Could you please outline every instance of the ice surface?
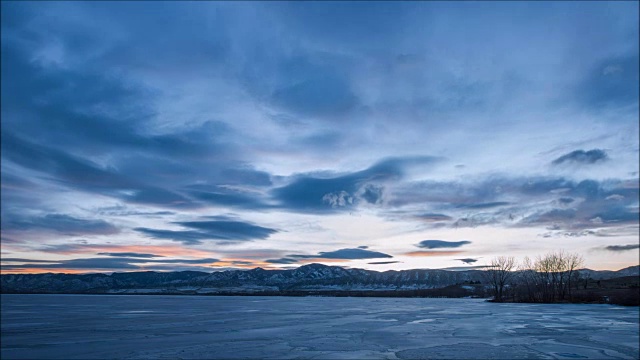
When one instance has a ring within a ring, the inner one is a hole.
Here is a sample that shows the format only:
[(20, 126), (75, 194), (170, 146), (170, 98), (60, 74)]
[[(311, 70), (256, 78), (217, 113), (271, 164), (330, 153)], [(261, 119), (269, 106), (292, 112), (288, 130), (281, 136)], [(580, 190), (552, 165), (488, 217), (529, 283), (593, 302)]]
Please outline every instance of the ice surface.
[(524, 359), (639, 359), (639, 308), (605, 305), (586, 305), (498, 304), (476, 299), (283, 297), (261, 297), (73, 295), (2, 295), (1, 322), (1, 359), (29, 358), (48, 358), (80, 359), (99, 358), (144, 359), (184, 358), (257, 359)]

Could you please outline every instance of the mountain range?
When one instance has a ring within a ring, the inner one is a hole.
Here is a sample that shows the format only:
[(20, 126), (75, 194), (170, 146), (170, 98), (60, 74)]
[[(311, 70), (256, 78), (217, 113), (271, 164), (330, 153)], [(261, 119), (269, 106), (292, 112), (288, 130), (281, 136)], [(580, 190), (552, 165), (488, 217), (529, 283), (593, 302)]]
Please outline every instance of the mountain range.
[[(201, 294), (236, 295), (265, 294), (270, 295), (309, 294), (333, 292), (391, 292), (432, 289), (460, 286), (472, 292), (474, 287), (483, 281), (482, 270), (451, 271), (436, 269), (420, 269), (380, 272), (376, 271), (318, 264), (309, 264), (294, 269), (284, 270), (267, 270), (260, 268), (249, 270), (230, 270), (207, 273), (196, 271), (164, 272), (132, 272), (105, 274), (57, 274), (53, 273), (39, 274), (4, 274), (0, 276), (0, 293), (83, 293), (106, 294)], [(615, 278), (626, 276), (640, 276), (640, 266), (633, 266), (616, 271), (599, 271), (587, 269), (578, 270), (582, 277), (588, 277), (594, 280)]]

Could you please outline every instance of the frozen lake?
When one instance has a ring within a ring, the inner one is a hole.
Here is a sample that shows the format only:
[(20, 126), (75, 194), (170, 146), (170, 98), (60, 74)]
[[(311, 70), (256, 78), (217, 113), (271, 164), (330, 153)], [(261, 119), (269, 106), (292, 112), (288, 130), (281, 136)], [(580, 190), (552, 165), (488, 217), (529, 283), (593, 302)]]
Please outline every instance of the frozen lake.
[(510, 359), (532, 358), (553, 359), (639, 359), (639, 308), (602, 305), (493, 304), (477, 299), (445, 299), (278, 297), (134, 296), (68, 295), (1, 295), (1, 358), (51, 358), (78, 359), (101, 358), (140, 359), (148, 358), (297, 359), (449, 359), (453, 358)]

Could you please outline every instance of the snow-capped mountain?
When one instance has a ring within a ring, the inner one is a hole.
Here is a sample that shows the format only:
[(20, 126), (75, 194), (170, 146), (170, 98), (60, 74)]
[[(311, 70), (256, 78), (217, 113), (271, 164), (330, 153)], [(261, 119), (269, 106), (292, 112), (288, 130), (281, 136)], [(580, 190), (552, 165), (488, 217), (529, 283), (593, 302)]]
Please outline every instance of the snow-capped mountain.
[[(319, 264), (311, 264), (288, 270), (267, 270), (260, 268), (249, 270), (231, 270), (208, 273), (193, 271), (169, 272), (129, 272), (125, 273), (76, 275), (72, 274), (5, 274), (1, 276), (1, 293), (201, 293), (245, 293), (268, 292), (272, 293), (299, 291), (379, 291), (425, 289), (436, 289), (456, 285), (480, 283), (483, 279), (481, 270), (455, 271), (420, 269), (378, 272), (369, 270), (344, 268)], [(635, 275), (640, 274), (640, 268), (636, 266), (616, 271), (595, 271), (586, 269), (581, 271), (593, 279)]]

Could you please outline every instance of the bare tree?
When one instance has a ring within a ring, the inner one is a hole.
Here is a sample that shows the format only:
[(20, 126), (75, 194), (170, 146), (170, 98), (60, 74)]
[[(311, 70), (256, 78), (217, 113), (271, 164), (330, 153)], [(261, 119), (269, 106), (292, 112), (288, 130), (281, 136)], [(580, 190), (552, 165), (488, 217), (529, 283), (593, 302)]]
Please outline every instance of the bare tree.
[(542, 256), (538, 256), (533, 264), (527, 263), (527, 269), (533, 269), (533, 271), (528, 279), (529, 298), (534, 301), (549, 302), (562, 301), (571, 299), (571, 284), (575, 279), (576, 270), (583, 264), (583, 259), (579, 254), (571, 253), (567, 253), (563, 250), (548, 253)]
[(505, 288), (506, 286), (514, 275), (513, 269), (515, 268), (516, 264), (514, 257), (499, 256), (491, 260), (491, 261), (487, 268), (483, 273), (486, 281), (491, 285), (494, 296), (494, 301), (498, 302), (502, 302), (504, 299)]
[(577, 282), (577, 274), (579, 277), (579, 273), (577, 272), (578, 268), (582, 267), (584, 263), (584, 260), (582, 256), (576, 253), (569, 253), (566, 257), (565, 267), (568, 274), (567, 278), (568, 278), (567, 288), (568, 290), (569, 300), (572, 300), (571, 285), (571, 281), (573, 280)]
[(535, 297), (538, 293), (537, 288), (536, 273), (534, 270), (534, 265), (529, 257), (525, 257), (518, 267), (518, 276), (516, 281), (518, 285), (518, 296), (519, 298), (515, 301), (537, 302), (540, 300)]

